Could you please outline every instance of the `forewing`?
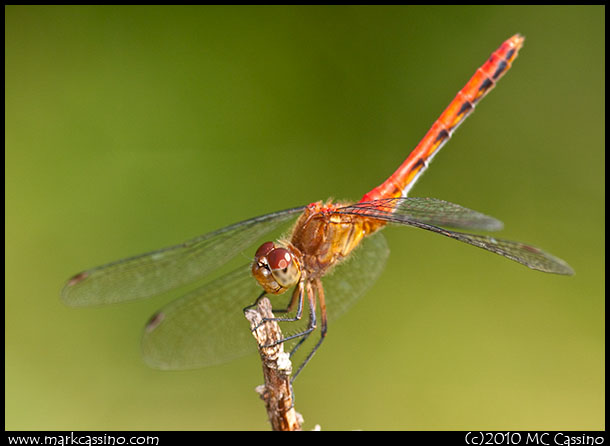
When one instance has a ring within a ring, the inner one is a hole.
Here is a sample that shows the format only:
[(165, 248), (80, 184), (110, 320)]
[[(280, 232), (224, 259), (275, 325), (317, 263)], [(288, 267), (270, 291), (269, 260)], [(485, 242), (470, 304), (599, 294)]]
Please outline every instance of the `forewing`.
[(383, 199), (367, 202), (363, 202), (338, 208), (335, 212), (342, 213), (364, 215), (378, 219), (400, 224), (409, 224), (413, 220), (432, 225), (464, 229), (494, 231), (502, 229), (502, 222), (494, 218), (456, 204), (434, 198), (400, 197)]
[(177, 287), (194, 282), (217, 269), (255, 241), (276, 228), (302, 211), (304, 207), (300, 207), (269, 214), (235, 224), (198, 237), (178, 245), (114, 262), (79, 273), (69, 280), (62, 290), (62, 297), (67, 304), (73, 306), (84, 306), (114, 303), (157, 295)]
[(564, 261), (534, 246), (519, 242), (499, 239), (493, 237), (473, 234), (468, 234), (447, 230), (423, 223), (413, 221), (406, 224), (416, 227), (434, 232), (460, 241), (495, 253), (522, 264), (532, 269), (554, 274), (570, 275), (574, 274), (573, 269)]

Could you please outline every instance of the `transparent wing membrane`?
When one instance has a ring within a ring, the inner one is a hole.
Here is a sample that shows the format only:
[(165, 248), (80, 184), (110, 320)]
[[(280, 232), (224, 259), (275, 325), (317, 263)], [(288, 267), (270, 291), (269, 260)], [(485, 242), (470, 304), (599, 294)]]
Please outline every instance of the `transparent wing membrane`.
[(480, 235), (460, 233), (446, 230), (428, 225), (413, 225), (424, 229), (429, 230), (463, 242), (495, 253), (522, 264), (532, 269), (544, 272), (566, 275), (570, 275), (574, 274), (573, 269), (564, 261), (534, 246), (519, 242), (497, 239), (493, 237)]
[[(241, 309), (255, 301), (261, 292), (260, 285), (251, 277), (249, 265), (246, 265), (199, 288), (169, 304), (152, 318), (144, 332), (142, 343), (143, 355), (148, 365), (163, 369), (189, 369), (222, 363), (256, 350), (256, 344), (250, 333), (249, 325)], [(382, 272), (389, 253), (388, 247), (383, 235), (377, 234), (365, 240), (350, 259), (338, 265), (329, 276), (323, 278), (329, 318), (335, 319), (344, 312), (372, 286)], [(290, 291), (281, 296), (269, 296), (274, 307), (283, 308), (287, 297), (291, 295)], [(307, 319), (308, 315), (303, 314), (303, 320)]]
[(177, 287), (194, 282), (220, 267), (256, 240), (275, 229), (302, 211), (301, 207), (269, 214), (241, 222), (198, 237), (178, 245), (114, 262), (82, 272), (69, 280), (62, 290), (62, 297), (67, 304), (74, 306), (82, 306), (106, 304), (120, 302), (157, 295)]
[(343, 213), (362, 215), (390, 222), (405, 224), (413, 220), (424, 223), (441, 226), (464, 229), (494, 231), (502, 229), (503, 225), (501, 221), (473, 210), (443, 200), (432, 198), (401, 197), (381, 199), (369, 202), (363, 202), (339, 208), (336, 212)]
[(496, 219), (458, 205), (441, 200), (428, 198), (409, 198), (401, 197), (356, 204), (339, 208), (337, 212), (364, 216), (394, 223), (412, 226), (431, 231), (498, 254), (536, 270), (551, 273), (570, 275), (574, 273), (571, 267), (564, 261), (536, 247), (523, 243), (498, 239), (488, 236), (460, 233), (441, 228), (435, 225), (471, 229), (497, 230), (502, 228), (502, 223)]
[(327, 312), (329, 320), (335, 320), (350, 308), (358, 299), (364, 295), (380, 276), (384, 268), (390, 252), (387, 242), (382, 233), (378, 232), (373, 235), (364, 239), (361, 244), (346, 260), (339, 264), (325, 276), (322, 280), (327, 303)]
[(261, 289), (250, 273), (250, 265), (248, 264), (201, 287), (174, 301), (153, 316), (145, 329), (142, 341), (142, 350), (145, 361), (152, 367), (172, 370), (197, 368), (222, 363), (256, 350), (256, 343), (251, 334), (249, 324), (243, 314), (242, 309), (253, 302), (261, 294)]

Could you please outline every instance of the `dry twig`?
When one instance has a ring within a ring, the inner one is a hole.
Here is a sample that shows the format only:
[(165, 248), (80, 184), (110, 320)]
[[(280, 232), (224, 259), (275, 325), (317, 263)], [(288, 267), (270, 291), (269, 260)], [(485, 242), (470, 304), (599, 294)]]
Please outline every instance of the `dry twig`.
[(256, 307), (246, 310), (245, 315), (254, 331), (252, 333), (259, 346), (259, 351), (262, 363), (265, 384), (257, 387), (257, 391), (265, 403), (269, 419), (273, 430), (280, 431), (288, 431), (301, 430), (302, 416), (296, 412), (293, 406), (293, 400), (292, 387), (290, 383), (290, 377), (292, 370), (292, 366), (288, 353), (284, 352), (283, 343), (266, 347), (260, 347), (274, 343), (283, 338), (278, 323), (274, 321), (268, 321), (261, 325), (261, 321), (265, 318), (274, 318), (269, 298), (262, 298)]

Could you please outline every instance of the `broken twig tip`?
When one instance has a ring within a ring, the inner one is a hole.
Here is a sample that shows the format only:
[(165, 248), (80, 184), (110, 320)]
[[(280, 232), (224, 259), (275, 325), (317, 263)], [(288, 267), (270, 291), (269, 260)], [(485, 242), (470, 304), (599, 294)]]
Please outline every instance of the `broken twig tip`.
[(249, 309), (244, 312), (246, 318), (250, 323), (252, 334), (257, 342), (262, 364), (265, 384), (256, 387), (256, 391), (265, 403), (269, 419), (273, 430), (288, 431), (300, 430), (304, 418), (294, 410), (294, 400), (290, 378), (292, 370), (292, 365), (289, 354), (284, 351), (283, 343), (277, 343), (283, 339), (279, 324), (273, 320), (268, 320), (274, 318), (270, 301), (266, 297), (261, 299), (255, 307)]

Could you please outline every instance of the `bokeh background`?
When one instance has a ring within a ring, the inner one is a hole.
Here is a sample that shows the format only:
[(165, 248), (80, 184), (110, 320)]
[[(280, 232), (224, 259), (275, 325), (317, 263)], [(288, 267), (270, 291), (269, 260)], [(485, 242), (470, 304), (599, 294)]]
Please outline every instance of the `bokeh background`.
[(176, 292), (145, 301), (93, 309), (67, 308), (58, 296), (65, 279), (83, 269), (178, 242), (244, 219), (330, 197), (356, 200), (394, 171), (472, 74), (503, 41), (518, 31), (526, 36), (525, 46), (510, 72), (454, 136), (410, 195), (443, 198), (497, 217), (506, 223), (500, 236), (533, 243), (568, 261), (577, 272), (573, 277), (547, 275), (431, 233), (401, 227), (384, 230), (393, 251), (381, 279), (353, 309), (330, 327), (328, 340), (295, 384), (298, 410), (305, 416), (305, 428), (351, 429), (605, 429), (604, 183), (605, 9), (601, 6), (557, 7), (25, 7), (5, 6), (6, 249), (5, 352), (5, 429), (268, 429), (264, 408), (253, 389), (263, 381), (257, 355), (205, 369), (169, 373), (148, 369), (138, 352), (142, 326), (154, 311), (181, 294)]

